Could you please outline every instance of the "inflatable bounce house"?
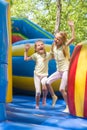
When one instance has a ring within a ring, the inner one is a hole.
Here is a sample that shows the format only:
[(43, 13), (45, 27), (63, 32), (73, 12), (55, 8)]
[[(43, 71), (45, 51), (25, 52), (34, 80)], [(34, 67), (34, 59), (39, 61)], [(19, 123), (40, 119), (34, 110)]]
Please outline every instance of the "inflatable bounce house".
[[(77, 129), (75, 130), (82, 129), (87, 129), (87, 98), (86, 94), (87, 84), (87, 49), (87, 41), (83, 42), (80, 43), (75, 46), (73, 44), (69, 46), (70, 50), (71, 58), (68, 79), (68, 104), (70, 113), (64, 113), (63, 111), (65, 107), (65, 103), (64, 100), (60, 99), (57, 102), (56, 106), (53, 109), (51, 106), (51, 100), (49, 97), (47, 100), (47, 104), (45, 107), (41, 105), (41, 101), (40, 104), (40, 109), (36, 110), (35, 107), (35, 97), (33, 96), (17, 95), (13, 95), (12, 91), (14, 86), (14, 88), (28, 92), (34, 92), (33, 76), (33, 72), (35, 64), (32, 60), (26, 63), (24, 60), (24, 47), (26, 43), (30, 43), (31, 44), (31, 48), (29, 52), (29, 56), (30, 55), (34, 52), (34, 48), (33, 46), (36, 40), (41, 39), (45, 42), (47, 51), (49, 51), (54, 37), (53, 35), (32, 22), (26, 19), (16, 18), (10, 18), (10, 6), (9, 4), (10, 0), (0, 0), (0, 25), (1, 23), (0, 30), (0, 84), (0, 129), (3, 130), (9, 130), (7, 129), (14, 130), (12, 129), (20, 130), (18, 129), (25, 130), (42, 130), (47, 129), (54, 130), (63, 130), (68, 129), (66, 130)], [(53, 73), (56, 69), (54, 60), (49, 61), (49, 75)], [(58, 91), (60, 80), (56, 81), (53, 85), (55, 91)], [(12, 33), (11, 35), (11, 31), (12, 29)], [(11, 39), (12, 36), (12, 41)]]

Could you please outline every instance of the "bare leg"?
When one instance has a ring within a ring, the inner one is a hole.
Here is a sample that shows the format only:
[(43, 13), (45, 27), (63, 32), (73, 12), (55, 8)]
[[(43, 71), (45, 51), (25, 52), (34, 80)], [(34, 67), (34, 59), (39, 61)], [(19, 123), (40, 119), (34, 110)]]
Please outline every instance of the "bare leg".
[(47, 84), (46, 85), (52, 97), (52, 107), (54, 107), (58, 98), (55, 94), (53, 89), (51, 85)]
[(69, 113), (69, 111), (67, 99), (67, 92), (65, 90), (61, 90), (61, 93), (66, 103), (66, 107), (63, 112), (65, 112)]
[(40, 95), (36, 96), (36, 109), (39, 109), (39, 107)]
[(53, 96), (55, 95), (55, 94), (53, 89), (51, 85), (50, 84), (46, 84), (47, 88), (49, 91), (52, 97)]
[(65, 90), (61, 90), (61, 93), (66, 103), (67, 106), (67, 92)]
[(49, 92), (50, 92), (52, 99), (52, 107), (54, 107), (56, 103), (57, 99), (57, 96), (55, 94), (53, 89), (51, 85), (52, 83), (60, 78), (60, 73), (61, 72), (57, 71), (54, 73), (49, 77), (48, 78), (46, 82), (46, 86), (47, 86)]
[(45, 85), (43, 86), (42, 87), (43, 96), (42, 101), (42, 105), (45, 106), (46, 104), (46, 99), (48, 92), (47, 87)]
[(64, 111), (65, 112), (69, 112), (67, 98), (67, 93), (66, 89), (67, 83), (68, 71), (64, 71), (66, 72), (63, 72), (62, 79), (61, 80), (60, 91), (66, 103), (66, 107)]

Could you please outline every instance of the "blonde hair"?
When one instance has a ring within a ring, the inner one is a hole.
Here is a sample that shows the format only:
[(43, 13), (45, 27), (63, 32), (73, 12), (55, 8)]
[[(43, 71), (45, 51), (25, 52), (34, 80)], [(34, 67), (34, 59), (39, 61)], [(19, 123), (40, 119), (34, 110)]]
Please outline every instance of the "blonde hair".
[(60, 31), (59, 34), (61, 35), (63, 42), (63, 44), (65, 44), (67, 40), (67, 33), (63, 31)]
[(69, 47), (65, 44), (67, 40), (67, 33), (63, 31), (61, 31), (58, 33), (62, 36), (63, 44), (63, 53), (66, 58), (70, 59), (70, 56)]
[(67, 37), (67, 33), (64, 31), (60, 31), (59, 33), (58, 31), (59, 37), (60, 37), (62, 41), (62, 45), (61, 45), (63, 49), (63, 53), (66, 58), (70, 59), (69, 47), (66, 45)]
[(63, 53), (65, 57), (69, 60), (70, 60), (70, 51), (68, 46), (64, 45), (63, 46)]

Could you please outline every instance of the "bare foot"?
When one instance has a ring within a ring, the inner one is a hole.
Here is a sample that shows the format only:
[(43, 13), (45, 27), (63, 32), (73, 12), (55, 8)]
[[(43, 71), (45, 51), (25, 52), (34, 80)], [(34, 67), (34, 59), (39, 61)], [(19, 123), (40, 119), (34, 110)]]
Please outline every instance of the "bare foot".
[(45, 106), (46, 106), (46, 98), (43, 98), (42, 101), (42, 105)]

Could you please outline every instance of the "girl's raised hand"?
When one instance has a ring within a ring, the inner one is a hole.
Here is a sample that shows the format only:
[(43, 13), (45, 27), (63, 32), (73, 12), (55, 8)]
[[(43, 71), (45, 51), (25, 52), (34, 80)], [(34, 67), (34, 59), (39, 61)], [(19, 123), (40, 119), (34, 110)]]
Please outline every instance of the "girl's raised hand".
[(68, 22), (69, 27), (70, 26), (74, 26), (74, 21), (70, 20)]
[(25, 51), (28, 51), (30, 47), (30, 44), (26, 44), (25, 47)]

